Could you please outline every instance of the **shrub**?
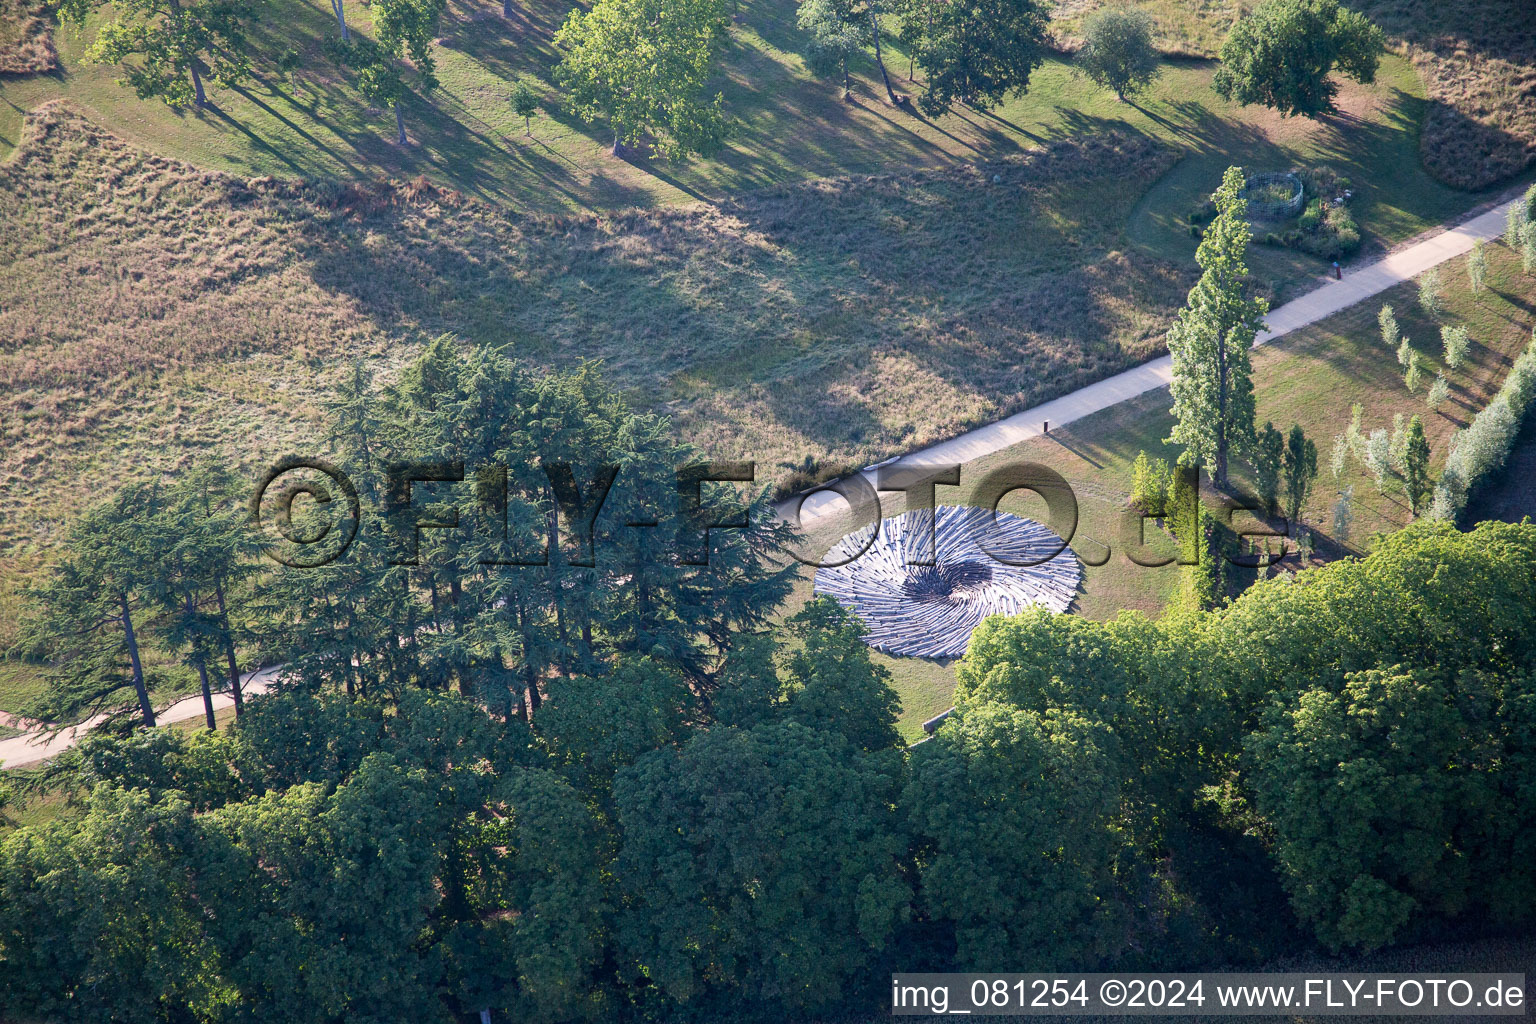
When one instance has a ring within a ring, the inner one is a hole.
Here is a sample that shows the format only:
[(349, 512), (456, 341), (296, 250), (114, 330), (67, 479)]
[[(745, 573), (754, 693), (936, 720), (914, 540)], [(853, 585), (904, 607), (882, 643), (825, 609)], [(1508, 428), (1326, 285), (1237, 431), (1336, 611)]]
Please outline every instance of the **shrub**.
[(1390, 350), (1397, 350), (1400, 332), (1392, 306), (1384, 303), (1378, 315), (1378, 321), (1384, 345)]
[(1435, 491), (1434, 502), (1429, 514), (1437, 519), (1456, 520), (1464, 510), (1472, 493), (1493, 473), (1504, 465), (1536, 392), (1536, 335), (1532, 342), (1515, 362), (1498, 394), (1457, 437)]
[(1432, 318), (1437, 317), (1441, 309), (1442, 301), (1442, 290), (1441, 279), (1438, 268), (1432, 268), (1420, 276), (1418, 283), (1418, 297), (1420, 305), (1426, 314)]
[(1312, 199), (1298, 219), (1298, 227), (1305, 232), (1315, 231), (1321, 224), (1323, 215), (1321, 199)]
[(1470, 341), (1468, 333), (1464, 326), (1442, 328), (1442, 338), (1445, 362), (1451, 369), (1457, 369), (1464, 363), (1469, 353)]

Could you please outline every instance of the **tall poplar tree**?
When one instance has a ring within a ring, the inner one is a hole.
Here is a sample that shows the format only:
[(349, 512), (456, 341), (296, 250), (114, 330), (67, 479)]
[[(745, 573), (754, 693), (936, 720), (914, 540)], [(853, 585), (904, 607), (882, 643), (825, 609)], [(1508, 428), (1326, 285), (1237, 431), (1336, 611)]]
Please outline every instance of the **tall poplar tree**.
[(1263, 299), (1246, 297), (1246, 251), (1252, 233), (1247, 218), (1247, 201), (1241, 195), (1245, 179), (1240, 167), (1229, 167), (1212, 199), (1218, 211), (1197, 251), (1196, 260), (1204, 272), (1167, 336), (1174, 369), (1171, 385), (1175, 426), (1166, 442), (1185, 446), (1181, 461), (1187, 464), (1207, 463), (1214, 484), (1225, 485), (1231, 450), (1243, 450), (1253, 442), (1255, 411), (1249, 352), (1269, 305)]

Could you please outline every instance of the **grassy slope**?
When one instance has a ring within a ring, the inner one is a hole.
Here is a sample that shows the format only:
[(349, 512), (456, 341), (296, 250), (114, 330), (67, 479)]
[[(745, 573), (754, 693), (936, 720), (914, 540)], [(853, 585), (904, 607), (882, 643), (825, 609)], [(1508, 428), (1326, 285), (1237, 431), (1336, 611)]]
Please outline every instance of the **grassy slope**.
[[(1536, 163), (1536, 10), (1525, 0), (1344, 0), (1345, 6), (1361, 11), (1382, 27), (1397, 50), (1410, 56), (1426, 81), (1430, 103), (1423, 136), (1422, 159), (1441, 180), (1463, 187), (1483, 187), (1515, 175)], [(1234, 20), (1258, 0), (1141, 0), (1136, 4), (1154, 17), (1158, 47), (1172, 54), (1215, 57)], [(1104, 0), (1064, 0), (1056, 10), (1056, 31), (1069, 45), (1077, 38), (1083, 16), (1104, 4)]]
[(644, 407), (670, 412), (684, 435), (722, 456), (757, 458), (770, 476), (777, 461), (809, 454), (847, 464), (929, 440), (1083, 384), (1152, 355), (1188, 280), (1166, 264), (1124, 257), (1114, 246), (1135, 196), (1167, 167), (1167, 150), (1138, 135), (1117, 147), (1104, 135), (987, 167), (1003, 181), (967, 168), (883, 179), (850, 178), (763, 192), (726, 205), (604, 218), (523, 218), (426, 190), (364, 192), (256, 186), (140, 154), (56, 109), (35, 120), (36, 140), (1, 171), (0, 219), (13, 227), (0, 242), (0, 375), (7, 449), (0, 466), (8, 554), (22, 558), (55, 539), (80, 487), (109, 486), (127, 470), (166, 466), (211, 448), (249, 466), (264, 465), (315, 431), (316, 400), (341, 359), (367, 357), (387, 369), (424, 337), (445, 331), (502, 345), (539, 367), (603, 358), (609, 375)]
[[(556, 56), (548, 41), (570, 6), (557, 0), (524, 4), (517, 19), (505, 20), (492, 0), (454, 0), (436, 51), (443, 87), (427, 100), (411, 100), (407, 121), (417, 145), (396, 148), (386, 113), (366, 110), (326, 61), (320, 42), (335, 31), (327, 5), (315, 0), (281, 0), (265, 50), (296, 49), (309, 67), (289, 83), (272, 77), (235, 91), (217, 90), (215, 111), (179, 114), (137, 99), (114, 83), (113, 69), (78, 64), (87, 36), (61, 28), (59, 42), (66, 69), (62, 75), (0, 82), (0, 148), (17, 139), (21, 112), (53, 97), (67, 96), (98, 121), (150, 150), (245, 175), (403, 177), (424, 173), (471, 194), (538, 209), (602, 208), (727, 196), (784, 181), (837, 174), (941, 166), (1016, 153), (1056, 136), (1123, 122), (1201, 155), (1219, 151), (1226, 162), (1312, 162), (1324, 158), (1366, 161), (1378, 173), (1417, 167), (1409, 158), (1422, 91), (1403, 61), (1369, 92), (1380, 112), (1363, 114), (1368, 122), (1392, 131), (1406, 124), (1408, 147), (1383, 146), (1383, 137), (1341, 142), (1339, 127), (1276, 119), (1259, 109), (1237, 110), (1209, 93), (1210, 65), (1173, 65), (1137, 110), (1079, 79), (1060, 61), (1049, 62), (1033, 77), (1031, 92), (987, 116), (963, 110), (934, 122), (884, 105), (867, 60), (859, 69), (858, 103), (842, 103), (835, 88), (809, 79), (795, 50), (799, 43), (792, 0), (746, 0), (718, 83), (740, 128), (731, 146), (717, 158), (681, 165), (608, 155), (605, 132), (541, 114), (529, 140), (507, 104), (512, 78), (523, 73), (548, 79)], [(1439, 195), (1424, 181), (1394, 180), (1395, 202), (1416, 213), (1419, 228), (1438, 221), (1457, 198)], [(355, 26), (367, 28), (367, 9), (359, 4), (348, 15)], [(1395, 222), (1383, 222), (1381, 234), (1390, 241), (1402, 235)], [(889, 66), (904, 72), (906, 60), (893, 46)], [(1368, 233), (1377, 227), (1368, 209), (1362, 222)], [(1252, 148), (1272, 138), (1279, 151)]]
[[(1411, 518), (1400, 486), (1393, 480), (1379, 493), (1371, 475), (1353, 459), (1341, 478), (1334, 480), (1328, 469), (1333, 437), (1348, 425), (1353, 403), (1364, 405), (1363, 429), (1391, 428), (1394, 414), (1421, 415), (1431, 445), (1433, 474), (1442, 466), (1450, 436), (1496, 393), (1512, 360), (1529, 343), (1536, 320), (1536, 279), (1521, 274), (1518, 258), (1500, 246), (1490, 246), (1489, 286), (1479, 297), (1470, 295), (1460, 261), (1442, 268), (1447, 303), (1439, 321), (1431, 321), (1418, 306), (1416, 284), (1395, 287), (1378, 301), (1350, 309), (1254, 352), (1254, 377), (1259, 421), (1272, 420), (1284, 431), (1297, 422), (1319, 444), (1320, 476), (1302, 517), (1320, 545), (1313, 560), (1367, 551), (1373, 535), (1401, 528)], [(1037, 462), (1053, 468), (1068, 480), (1079, 501), (1079, 526), (1072, 546), (1084, 560), (1100, 560), (1106, 543), (1115, 550), (1105, 565), (1085, 568), (1085, 583), (1074, 610), (1094, 618), (1111, 618), (1127, 607), (1155, 615), (1178, 590), (1177, 567), (1145, 568), (1128, 562), (1120, 539), (1121, 509), (1129, 496), (1131, 464), (1141, 450), (1162, 457), (1173, 451), (1161, 443), (1172, 426), (1167, 389), (1158, 390), (964, 467), (961, 488), (939, 488), (940, 502), (965, 503), (968, 483), (1005, 462)], [(1436, 413), (1427, 411), (1423, 389), (1415, 396), (1406, 391), (1395, 357), (1380, 342), (1375, 316), (1382, 302), (1392, 303), (1403, 331), (1423, 357), (1427, 384), (1442, 367), (1439, 326), (1464, 324), (1475, 342), (1470, 360), (1458, 371), (1446, 371), (1452, 397)], [(945, 707), (953, 687), (953, 667), (912, 659), (883, 658), (904, 701), (903, 731), (916, 737), (920, 722)], [(1353, 524), (1348, 539), (1331, 535), (1332, 508), (1342, 488), (1353, 486)], [(1008, 498), (1002, 509), (1045, 520), (1044, 503), (1035, 497)], [(881, 512), (891, 516), (902, 511), (899, 495), (890, 495)], [(1529, 479), (1517, 483), (1531, 513)], [(1300, 566), (1294, 553), (1277, 567), (1287, 571)], [(1245, 467), (1235, 473), (1241, 486), (1250, 487)], [(829, 540), (841, 533), (829, 525), (822, 530)], [(810, 595), (809, 571), (799, 593)], [(1239, 513), (1238, 524), (1255, 522)]]

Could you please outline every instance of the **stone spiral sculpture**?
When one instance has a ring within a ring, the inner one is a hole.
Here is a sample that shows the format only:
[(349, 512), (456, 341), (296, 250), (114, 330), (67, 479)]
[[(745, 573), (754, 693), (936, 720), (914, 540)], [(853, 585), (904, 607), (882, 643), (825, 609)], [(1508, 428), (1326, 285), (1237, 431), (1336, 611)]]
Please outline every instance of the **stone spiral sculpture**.
[[(866, 623), (868, 645), (890, 654), (940, 659), (964, 655), (974, 629), (990, 614), (1015, 615), (1031, 605), (1042, 605), (1056, 612), (1066, 612), (1077, 592), (1083, 572), (1075, 555), (1052, 530), (1032, 520), (969, 506), (939, 506), (932, 510), (917, 510), (884, 520), (877, 526), (871, 525), (844, 537), (824, 556), (814, 582), (815, 593), (831, 596)], [(912, 564), (927, 561), (928, 523), (934, 523), (933, 565)]]

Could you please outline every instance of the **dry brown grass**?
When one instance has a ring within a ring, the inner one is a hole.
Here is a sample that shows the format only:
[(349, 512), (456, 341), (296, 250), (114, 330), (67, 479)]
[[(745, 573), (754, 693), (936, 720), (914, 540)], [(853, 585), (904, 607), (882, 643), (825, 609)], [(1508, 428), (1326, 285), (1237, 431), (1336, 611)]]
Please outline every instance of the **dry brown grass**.
[(30, 119), (24, 144), (0, 176), (0, 553), (25, 566), (50, 544), (64, 517), (86, 494), (153, 466), (167, 468), (212, 448), (254, 469), (316, 435), (316, 400), (352, 356), (390, 368), (440, 331), (503, 345), (535, 367), (557, 367), (596, 357), (639, 406), (671, 413), (681, 434), (718, 456), (757, 459), (761, 478), (779, 474), (776, 463), (810, 457), (826, 472), (927, 443), (1118, 371), (1153, 354), (1189, 281), (1181, 270), (1123, 252), (1119, 235), (1130, 205), (1169, 166), (1171, 151), (1145, 138), (1102, 137), (983, 167), (898, 176), (833, 179), (691, 208), (566, 218), (518, 216), (429, 185), (309, 186), (205, 172), (142, 154), (55, 104)]
[(1404, 41), (1426, 84), (1431, 103), (1421, 134), (1421, 149), (1426, 168), (1447, 183), (1469, 189), (1484, 188), (1521, 172), (1536, 162), (1536, 7), (1527, 0), (1346, 0), (1381, 25), (1392, 36)]
[(58, 69), (59, 63), (52, 39), (52, 22), (47, 13), (45, 5), (37, 0), (0, 0), (0, 75), (17, 75), (45, 73)]

